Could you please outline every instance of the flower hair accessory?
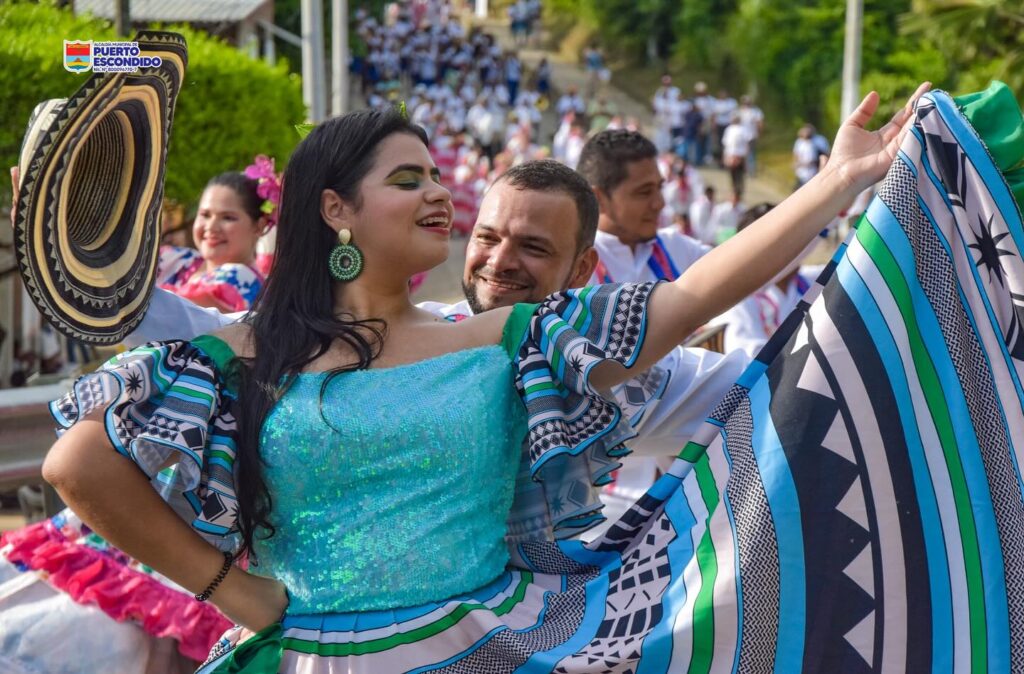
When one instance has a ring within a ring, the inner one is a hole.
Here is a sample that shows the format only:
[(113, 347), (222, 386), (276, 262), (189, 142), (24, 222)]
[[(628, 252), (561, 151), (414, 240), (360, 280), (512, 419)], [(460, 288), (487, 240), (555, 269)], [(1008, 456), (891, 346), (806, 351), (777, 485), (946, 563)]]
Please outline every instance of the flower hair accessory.
[(257, 192), (258, 196), (264, 199), (260, 210), (268, 216), (268, 230), (276, 225), (281, 197), (281, 181), (279, 175), (275, 172), (274, 159), (263, 155), (258, 155), (250, 165), (245, 168), (244, 174), (249, 178), (258, 181)]

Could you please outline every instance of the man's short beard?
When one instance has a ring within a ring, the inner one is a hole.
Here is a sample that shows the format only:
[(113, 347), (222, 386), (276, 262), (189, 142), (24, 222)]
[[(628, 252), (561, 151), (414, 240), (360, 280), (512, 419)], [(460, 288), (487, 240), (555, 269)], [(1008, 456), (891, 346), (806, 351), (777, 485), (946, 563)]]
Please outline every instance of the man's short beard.
[[(497, 307), (485, 308), (481, 303), (479, 296), (476, 291), (476, 286), (472, 283), (467, 284), (465, 280), (461, 281), (463, 293), (469, 307), (474, 315), (483, 313)], [(569, 289), (569, 283), (573, 275), (573, 271), (570, 271), (567, 277), (558, 288), (552, 292), (560, 292)], [(538, 303), (545, 298), (528, 298), (524, 301), (531, 303)]]
[(487, 311), (480, 302), (475, 286), (471, 283), (467, 284), (464, 279), (462, 282), (462, 289), (468, 305), (474, 315), (484, 313)]

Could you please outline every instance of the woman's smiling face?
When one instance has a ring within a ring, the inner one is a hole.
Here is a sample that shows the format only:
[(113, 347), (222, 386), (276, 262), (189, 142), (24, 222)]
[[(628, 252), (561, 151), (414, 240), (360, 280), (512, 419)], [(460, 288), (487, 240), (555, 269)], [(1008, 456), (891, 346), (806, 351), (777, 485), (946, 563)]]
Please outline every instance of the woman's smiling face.
[(204, 190), (193, 226), (193, 235), (195, 246), (205, 260), (214, 267), (230, 263), (251, 264), (255, 254), (256, 243), (260, 235), (261, 223), (252, 219), (245, 211), (242, 199), (232, 188), (222, 185), (213, 185)]
[(451, 193), (440, 183), (439, 172), (423, 142), (410, 133), (395, 133), (381, 142), (372, 168), (360, 184), (358, 202), (354, 204), (351, 225), (353, 243), (362, 250), (368, 271), (386, 269), (390, 272), (409, 275), (430, 269), (444, 261), (448, 256), (452, 217)]

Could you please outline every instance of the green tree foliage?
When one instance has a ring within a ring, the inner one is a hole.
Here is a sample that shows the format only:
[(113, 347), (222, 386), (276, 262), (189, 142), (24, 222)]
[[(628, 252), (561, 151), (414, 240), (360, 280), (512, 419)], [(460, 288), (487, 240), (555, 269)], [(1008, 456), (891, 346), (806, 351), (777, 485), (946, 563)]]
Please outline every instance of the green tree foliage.
[(757, 83), (760, 97), (780, 107), (789, 115), (804, 115), (808, 120), (821, 124), (824, 111), (824, 101), (820, 95), (824, 87), (837, 78), (842, 67), (843, 23), (843, 1), (817, 2), (813, 0), (742, 0), (738, 14), (732, 20), (727, 42), (731, 45), (744, 72), (749, 79)]
[(913, 10), (903, 17), (904, 33), (919, 38), (924, 43), (937, 46), (946, 54), (951, 75), (963, 90), (977, 90), (986, 87), (989, 80), (995, 78), (1003, 80), (1020, 96), (1024, 91), (1024, 0), (915, 0)]
[(674, 28), (673, 49), (682, 60), (683, 65), (694, 66), (704, 70), (720, 68), (723, 61), (728, 60), (728, 53), (722, 46), (730, 18), (737, 12), (738, 0), (685, 0), (676, 5), (675, 20), (670, 24)]
[[(648, 36), (656, 37), (659, 56), (670, 55), (668, 63), (647, 63), (674, 73), (700, 73), (714, 86), (727, 86), (732, 92), (753, 91), (773, 118), (795, 126), (809, 120), (830, 133), (838, 124), (845, 23), (846, 0), (636, 0), (632, 3), (615, 0), (547, 0), (545, 8), (550, 15), (569, 13), (592, 25), (607, 52), (641, 65), (650, 56), (645, 47)], [(928, 80), (949, 91), (962, 92), (983, 89), (993, 77), (1005, 80), (1017, 93), (1024, 93), (1024, 0), (865, 0), (861, 91), (878, 90), (884, 103), (882, 114), (892, 113), (921, 81)]]
[[(197, 202), (206, 180), (222, 171), (243, 169), (257, 153), (275, 156), (281, 166), (299, 140), (292, 126), (305, 118), (301, 94), (301, 81), (281, 64), (275, 67), (251, 59), (234, 47), (184, 26), (169, 28), (185, 35), (190, 49), (185, 83), (178, 98), (167, 161), (165, 196), (188, 206)], [(0, 108), (4, 113), (4, 123), (0, 125), (0, 165), (6, 167), (16, 165), (27, 121), (35, 105), (45, 99), (69, 97), (88, 75), (67, 72), (62, 65), (62, 39), (113, 40), (118, 38), (108, 23), (86, 17), (78, 17), (47, 4), (17, 3), (0, 6)], [(8, 181), (7, 170), (0, 171), (4, 181)], [(2, 191), (6, 195), (10, 193), (8, 184)]]

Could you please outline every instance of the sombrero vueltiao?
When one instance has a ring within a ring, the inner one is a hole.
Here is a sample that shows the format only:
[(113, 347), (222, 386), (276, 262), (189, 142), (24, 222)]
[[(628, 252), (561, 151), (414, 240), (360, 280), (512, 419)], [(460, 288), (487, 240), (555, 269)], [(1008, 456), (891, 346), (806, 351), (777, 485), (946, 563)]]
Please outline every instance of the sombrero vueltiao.
[(20, 167), (21, 179), (14, 233), (17, 260), (29, 294), (44, 317), (66, 336), (92, 344), (112, 344), (120, 341), (141, 322), (152, 291), (158, 254), (165, 159), (176, 97), (183, 81), (187, 57), (186, 40), (175, 32), (141, 32), (134, 38), (143, 56), (159, 56), (162, 64), (127, 73), (94, 73), (69, 99), (43, 102), (34, 111), (22, 148)]

